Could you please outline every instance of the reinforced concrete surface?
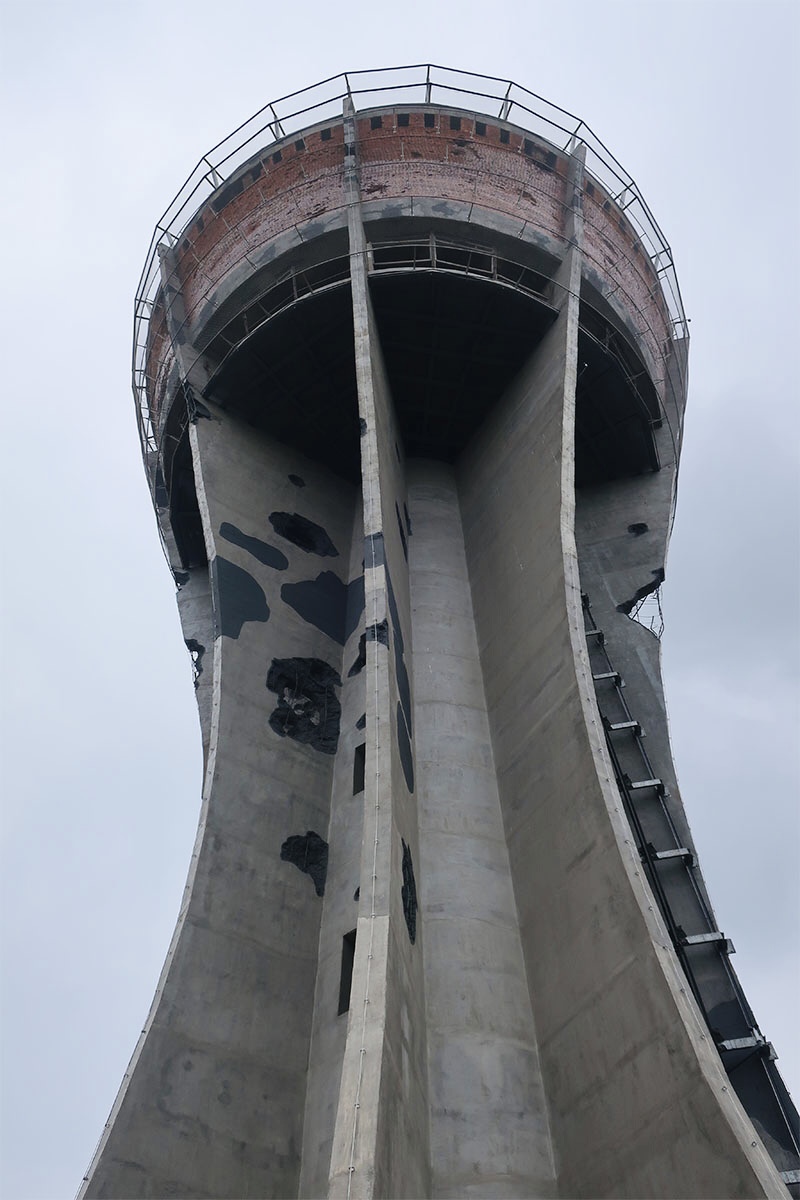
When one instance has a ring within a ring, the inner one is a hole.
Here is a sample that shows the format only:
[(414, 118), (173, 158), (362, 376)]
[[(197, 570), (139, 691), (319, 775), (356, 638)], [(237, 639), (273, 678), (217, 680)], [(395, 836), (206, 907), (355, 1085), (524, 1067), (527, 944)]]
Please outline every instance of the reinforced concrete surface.
[(686, 340), (666, 301), (659, 265), (574, 138), (566, 150), (505, 120), (439, 104), (398, 102), (358, 112), (346, 96), (342, 115), (277, 140), (232, 172), (162, 251), (145, 341), (146, 458), (195, 676), (205, 761), (202, 812), (184, 899), (152, 1010), (80, 1193), (81, 1197), (783, 1197), (797, 1167), (791, 1104), (737, 982), (701, 879), (671, 763), (655, 635), (628, 615), (663, 578), (686, 393)]

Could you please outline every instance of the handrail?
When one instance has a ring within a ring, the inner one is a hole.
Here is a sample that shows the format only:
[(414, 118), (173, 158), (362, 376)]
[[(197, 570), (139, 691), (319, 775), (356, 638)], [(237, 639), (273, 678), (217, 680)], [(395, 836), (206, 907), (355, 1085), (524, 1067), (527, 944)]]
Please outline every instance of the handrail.
[[(619, 203), (647, 251), (661, 284), (676, 338), (687, 338), (688, 328), (670, 247), (636, 184), (608, 148), (582, 119), (510, 80), (428, 63), (341, 73), (267, 103), (202, 156), (156, 224), (139, 281), (135, 300), (132, 376), (140, 436), (144, 452), (157, 452), (158, 444), (146, 389), (147, 334), (152, 308), (160, 286), (159, 245), (174, 243), (201, 204), (253, 155), (255, 149), (262, 150), (317, 122), (340, 120), (343, 100), (349, 97), (358, 110), (405, 105), (469, 108), (491, 120), (510, 121), (514, 115), (514, 123), (570, 154), (581, 146), (585, 147), (587, 172)], [(484, 111), (497, 104), (497, 115)], [(474, 101), (483, 102), (480, 110), (474, 108)]]

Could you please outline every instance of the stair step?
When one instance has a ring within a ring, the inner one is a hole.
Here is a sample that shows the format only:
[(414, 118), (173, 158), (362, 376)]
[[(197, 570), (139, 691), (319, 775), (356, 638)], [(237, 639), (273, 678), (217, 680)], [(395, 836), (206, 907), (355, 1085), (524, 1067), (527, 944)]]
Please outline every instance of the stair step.
[(619, 672), (613, 671), (593, 674), (592, 677), (595, 682), (606, 681), (613, 681), (616, 686), (623, 687), (624, 683)]
[(678, 859), (685, 860), (689, 866), (694, 864), (694, 855), (690, 850), (684, 847), (674, 849), (654, 852), (651, 856), (657, 861), (665, 861)]
[(681, 945), (688, 947), (711, 944), (718, 944), (727, 953), (734, 953), (734, 948), (732, 943), (720, 930), (706, 933), (687, 936), (683, 934), (680, 938)]
[(655, 778), (633, 781), (626, 775), (624, 778), (626, 788), (631, 791), (653, 789), (661, 796), (664, 792), (664, 783), (659, 779)]
[(745, 1037), (726, 1039), (717, 1043), (719, 1051), (730, 1052), (748, 1049), (764, 1048), (766, 1051), (770, 1044), (760, 1035), (751, 1035)]
[(636, 720), (632, 719), (613, 723), (609, 721), (606, 725), (606, 729), (610, 732), (615, 732), (629, 730), (635, 733), (636, 736), (642, 736), (642, 729), (640, 723)]

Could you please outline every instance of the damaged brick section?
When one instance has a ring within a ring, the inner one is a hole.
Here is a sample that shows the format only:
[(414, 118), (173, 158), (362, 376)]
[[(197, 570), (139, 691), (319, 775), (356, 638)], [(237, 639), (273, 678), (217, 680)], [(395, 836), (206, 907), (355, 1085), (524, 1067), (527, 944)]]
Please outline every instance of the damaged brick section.
[(314, 831), (307, 831), (306, 835), (292, 835), (283, 842), (280, 853), (281, 860), (291, 863), (304, 873), (308, 874), (313, 882), (317, 896), (324, 896), (328, 859), (328, 843)]

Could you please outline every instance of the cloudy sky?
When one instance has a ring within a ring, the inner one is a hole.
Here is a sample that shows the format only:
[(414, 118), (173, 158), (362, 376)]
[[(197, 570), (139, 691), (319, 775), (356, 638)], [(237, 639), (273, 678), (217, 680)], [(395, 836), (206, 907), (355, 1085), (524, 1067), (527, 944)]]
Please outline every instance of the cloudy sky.
[(516, 80), (584, 118), (637, 180), (673, 247), (692, 332), (690, 400), (676, 524), (667, 572), (664, 659), (675, 754), (686, 805), (720, 924), (737, 945), (736, 965), (764, 1033), (775, 1043), (789, 1088), (800, 1095), (800, 1045), (792, 993), (798, 989), (798, 606), (797, 233), (798, 4), (723, 0), (607, 2), (384, 3), (275, 4), (272, 0), (5, 0), (2, 39), (6, 147), (3, 160), (4, 501), (2, 763), (3, 767), (2, 1194), (13, 1200), (72, 1196), (89, 1161), (150, 1002), (178, 909), (199, 809), (201, 752), (190, 670), (141, 466), (129, 382), (132, 299), (153, 225), (199, 156), (266, 101), (341, 70), (430, 60)]

